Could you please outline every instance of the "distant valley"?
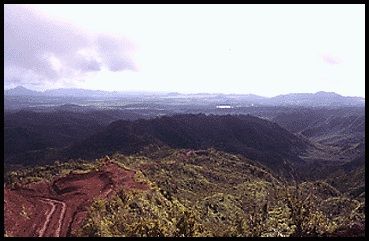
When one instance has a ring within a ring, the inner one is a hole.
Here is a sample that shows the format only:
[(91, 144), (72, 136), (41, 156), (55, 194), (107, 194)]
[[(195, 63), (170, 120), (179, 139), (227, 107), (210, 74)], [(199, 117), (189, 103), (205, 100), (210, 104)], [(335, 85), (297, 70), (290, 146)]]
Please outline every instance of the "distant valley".
[(185, 108), (195, 104), (198, 108), (205, 107), (217, 107), (227, 106), (233, 109), (238, 109), (246, 107), (275, 106), (285, 106), (289, 107), (294, 106), (319, 107), (365, 106), (365, 99), (361, 97), (352, 97), (342, 96), (332, 92), (325, 92), (321, 91), (314, 94), (310, 93), (303, 93), (280, 95), (268, 98), (251, 94), (211, 94), (207, 93), (191, 94), (185, 94), (169, 92), (128, 92), (108, 91), (77, 89), (72, 88), (48, 90), (42, 92), (30, 90), (21, 86), (19, 86), (13, 89), (9, 89), (4, 91), (6, 109), (16, 109), (28, 107), (46, 107), (41, 104), (46, 101), (50, 107), (65, 104), (73, 104), (87, 106), (97, 106), (101, 108), (122, 107), (126, 106), (127, 101), (133, 107), (150, 107), (150, 103), (159, 106), (164, 105), (168, 106), (175, 105), (181, 106)]

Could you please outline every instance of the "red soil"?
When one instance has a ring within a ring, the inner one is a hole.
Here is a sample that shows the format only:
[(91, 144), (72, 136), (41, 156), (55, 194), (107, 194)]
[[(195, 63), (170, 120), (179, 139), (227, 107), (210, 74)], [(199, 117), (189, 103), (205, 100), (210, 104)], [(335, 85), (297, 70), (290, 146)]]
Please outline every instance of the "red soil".
[(139, 183), (134, 180), (135, 171), (123, 169), (110, 161), (99, 170), (84, 174), (70, 174), (64, 177), (60, 177), (55, 179), (49, 183), (45, 182), (41, 182), (30, 184), (22, 188), (12, 189), (4, 186), (4, 208), (5, 230), (7, 234), (11, 236), (30, 237), (48, 237), (73, 236), (82, 223), (87, 213), (88, 208), (93, 200), (97, 198), (109, 198), (117, 191), (123, 188), (127, 190), (132, 188), (144, 190), (148, 189), (147, 185), (143, 183)]

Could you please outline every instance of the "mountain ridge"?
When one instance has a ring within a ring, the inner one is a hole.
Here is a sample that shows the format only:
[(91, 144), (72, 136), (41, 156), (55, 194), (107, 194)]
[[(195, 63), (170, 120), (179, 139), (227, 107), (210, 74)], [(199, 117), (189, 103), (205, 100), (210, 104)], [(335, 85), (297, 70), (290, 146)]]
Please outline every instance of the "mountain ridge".
[(301, 105), (304, 106), (355, 106), (359, 105), (361, 106), (365, 104), (365, 98), (356, 96), (343, 96), (333, 92), (319, 91), (315, 93), (294, 93), (279, 95), (272, 97), (265, 97), (249, 93), (249, 94), (200, 93), (185, 94), (177, 92), (165, 92), (161, 93), (155, 92), (119, 91), (113, 91), (93, 90), (78, 88), (67, 88), (51, 89), (43, 91), (36, 91), (28, 89), (22, 86), (21, 86), (3, 91), (5, 96), (23, 96), (66, 97), (103, 97), (107, 98), (112, 97), (121, 97), (127, 95), (132, 95), (152, 94), (159, 95), (159, 97), (166, 98), (213, 98), (226, 101), (231, 101), (238, 98), (241, 102), (246, 101), (258, 105), (281, 106)]
[(167, 146), (174, 148), (205, 149), (210, 147), (236, 154), (241, 154), (251, 159), (259, 161), (264, 164), (281, 168), (286, 160), (293, 162), (298, 165), (304, 162), (299, 156), (310, 144), (302, 140), (276, 124), (250, 115), (242, 115), (236, 116), (230, 115), (222, 116), (198, 114), (188, 114), (186, 115), (177, 115), (146, 120), (141, 119), (136, 121), (121, 120), (113, 122), (108, 126), (99, 132), (80, 142), (65, 149), (64, 155), (70, 158), (96, 158), (103, 155), (107, 155), (117, 152), (128, 154), (139, 152), (149, 145)]

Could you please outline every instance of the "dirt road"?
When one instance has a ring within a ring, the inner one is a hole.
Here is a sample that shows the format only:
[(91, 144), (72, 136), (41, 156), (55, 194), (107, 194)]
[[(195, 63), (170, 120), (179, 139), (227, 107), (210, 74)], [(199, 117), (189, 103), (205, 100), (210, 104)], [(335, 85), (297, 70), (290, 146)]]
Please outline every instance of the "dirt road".
[(57, 237), (74, 236), (77, 229), (81, 227), (82, 223), (93, 200), (97, 198), (108, 198), (121, 189), (132, 189), (132, 188), (145, 190), (149, 187), (143, 183), (139, 183), (134, 180), (135, 171), (121, 168), (114, 163), (108, 163), (99, 170), (82, 174), (70, 174), (66, 176), (57, 178), (50, 182), (43, 182), (35, 183), (16, 189), (4, 188), (4, 208), (5, 228), (7, 235), (11, 236), (30, 237)]
[[(46, 232), (47, 235), (51, 233), (54, 234), (50, 237), (59, 237), (64, 217), (66, 210), (66, 206), (65, 202), (63, 202), (56, 200), (45, 198), (44, 199), (40, 199), (41, 202), (48, 204), (52, 208), (47, 212), (45, 221), (39, 233), (38, 237), (44, 237)], [(51, 224), (50, 226), (50, 220), (51, 222), (52, 218), (57, 221), (57, 226), (56, 230)], [(55, 217), (56, 213), (54, 212), (58, 209), (60, 209), (60, 213), (59, 217)]]

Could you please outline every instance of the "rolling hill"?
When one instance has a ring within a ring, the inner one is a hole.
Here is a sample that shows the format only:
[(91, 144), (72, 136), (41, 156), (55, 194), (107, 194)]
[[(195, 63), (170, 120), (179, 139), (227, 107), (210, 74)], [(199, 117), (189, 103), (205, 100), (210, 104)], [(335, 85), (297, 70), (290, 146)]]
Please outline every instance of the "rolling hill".
[(276, 124), (256, 117), (247, 115), (233, 116), (229, 115), (225, 116), (209, 115), (199, 114), (197, 115), (177, 115), (169, 117), (163, 117), (147, 120), (125, 121), (116, 121), (92, 136), (64, 150), (64, 155), (69, 158), (96, 158), (106, 154), (111, 154), (117, 152), (128, 154), (139, 152), (149, 145), (166, 146), (174, 148), (185, 148), (200, 149), (213, 148), (232, 153), (241, 154), (251, 159), (259, 161), (267, 165), (280, 168), (285, 161), (302, 164), (304, 162), (299, 158), (299, 154), (305, 150), (309, 144), (290, 133)]
[(36, 112), (24, 110), (13, 113), (5, 112), (4, 119), (4, 160), (5, 164), (37, 164), (39, 160), (39, 154), (47, 153), (50, 149), (63, 148), (92, 135), (112, 122), (122, 118), (131, 119), (136, 119), (140, 117), (139, 115), (125, 111), (115, 110), (105, 110), (99, 111), (95, 110), (77, 111), (73, 110), (79, 107), (68, 105), (63, 105), (57, 111), (47, 112)]

